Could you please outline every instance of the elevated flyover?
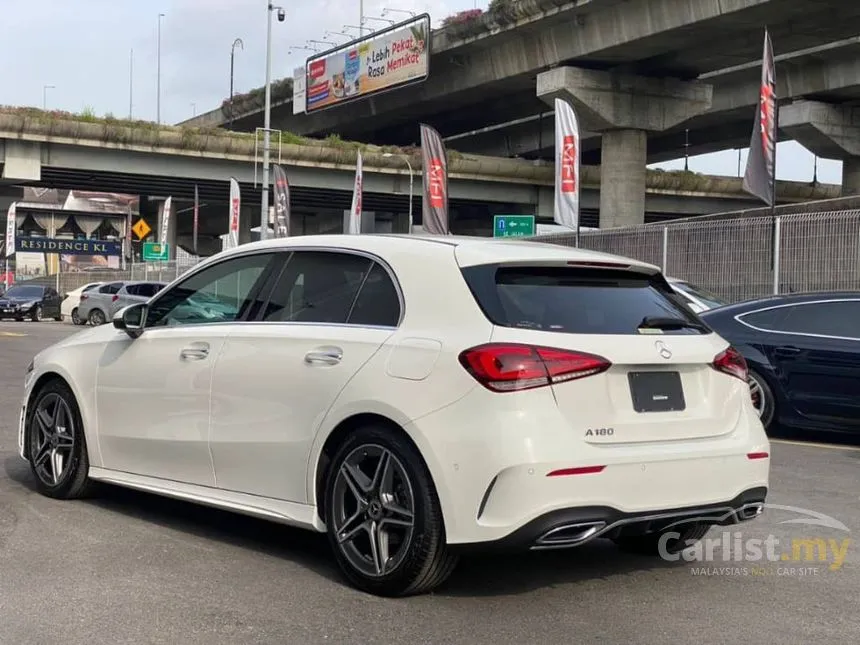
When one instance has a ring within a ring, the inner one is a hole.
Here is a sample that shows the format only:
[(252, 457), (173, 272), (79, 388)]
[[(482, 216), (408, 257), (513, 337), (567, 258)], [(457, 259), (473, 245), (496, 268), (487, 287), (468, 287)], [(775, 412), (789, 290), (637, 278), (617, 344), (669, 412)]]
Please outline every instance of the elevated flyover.
[[(604, 225), (629, 225), (644, 221), (646, 162), (684, 154), (687, 125), (701, 118), (699, 130), (708, 133), (694, 144), (700, 150), (737, 145), (749, 137), (751, 114), (748, 97), (754, 62), (760, 59), (764, 24), (769, 28), (777, 54), (811, 50), (856, 37), (860, 23), (860, 4), (834, 0), (598, 0), (571, 2), (525, 0), (516, 6), (534, 8), (529, 19), (495, 27), (491, 18), (455, 43), (453, 35), (434, 35), (430, 78), (424, 83), (309, 115), (294, 115), (287, 101), (273, 111), (273, 127), (301, 134), (318, 135), (337, 133), (346, 138), (393, 144), (415, 143), (418, 121), (430, 122), (456, 147), (456, 136), (546, 113), (554, 97), (568, 98), (584, 115), (584, 126), (607, 136), (601, 139), (600, 153), (593, 151), (587, 161), (600, 161), (610, 191), (604, 191), (601, 212), (614, 214)], [(263, 117), (258, 111), (237, 121), (236, 128), (251, 129), (260, 125)], [(823, 94), (849, 90), (850, 73), (841, 75), (843, 86), (822, 87)], [(470, 147), (465, 138), (459, 139), (465, 149), (512, 154), (478, 146)], [(543, 126), (538, 133), (539, 144), (547, 140)]]
[[(16, 185), (138, 194), (156, 210), (149, 213), (151, 225), (158, 224), (157, 207), (168, 196), (173, 196), (179, 212), (174, 235), (187, 242), (191, 234), (191, 202), (197, 185), (201, 203), (201, 235), (214, 238), (226, 232), (230, 176), (236, 178), (242, 188), (244, 236), (250, 237), (250, 227), (259, 221), (260, 187), (255, 181), (254, 137), (222, 130), (196, 130), (143, 123), (75, 121), (71, 115), (63, 119), (29, 109), (16, 113), (0, 112), (0, 195), (13, 197)], [(541, 222), (552, 222), (553, 198), (553, 166), (546, 162), (452, 154), (450, 160), (450, 206), (453, 229), (461, 233), (490, 234), (493, 214), (535, 214)], [(335, 145), (309, 140), (304, 145), (284, 144), (280, 153), (291, 183), (294, 229), (298, 234), (342, 229), (342, 213), (350, 208), (357, 145), (346, 143)], [(753, 207), (757, 202), (742, 191), (739, 179), (654, 171), (647, 174), (646, 200), (648, 222)], [(409, 179), (405, 158), (418, 173), (422, 162), (414, 150), (364, 146), (364, 208), (374, 215), (375, 230), (408, 231)], [(594, 226), (598, 224), (600, 168), (588, 166), (583, 167), (583, 225)], [(838, 187), (779, 182), (778, 195), (781, 204), (839, 196)], [(421, 175), (415, 177), (412, 204), (416, 225), (421, 221)]]

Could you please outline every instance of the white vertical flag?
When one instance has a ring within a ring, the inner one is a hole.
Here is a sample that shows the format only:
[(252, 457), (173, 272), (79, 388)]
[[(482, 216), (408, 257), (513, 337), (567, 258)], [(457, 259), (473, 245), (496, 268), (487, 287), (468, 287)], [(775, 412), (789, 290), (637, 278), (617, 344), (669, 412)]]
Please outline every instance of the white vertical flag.
[(567, 101), (556, 98), (555, 103), (555, 177), (554, 220), (557, 224), (578, 230), (579, 226), (580, 194), (580, 135), (578, 122), (573, 109)]
[(7, 226), (5, 240), (5, 254), (6, 260), (4, 263), (4, 279), (6, 289), (9, 289), (11, 277), (9, 269), (9, 262), (8, 258), (15, 253), (16, 237), (17, 224), (16, 221), (16, 205), (13, 201), (8, 210), (7, 217)]
[(163, 205), (162, 212), (160, 236), (160, 244), (163, 246), (168, 244), (168, 233), (170, 222), (172, 207), (172, 196), (169, 196), (165, 201)]
[(240, 188), (236, 179), (231, 177), (230, 182), (230, 213), (227, 246), (227, 248), (236, 248), (239, 244), (239, 232), (241, 199)]
[(353, 197), (348, 224), (347, 234), (361, 234), (362, 195), (363, 189), (362, 183), (363, 181), (362, 174), (362, 158), (360, 150), (357, 157)]
[(16, 220), (16, 204), (12, 203), (8, 209), (7, 218), (7, 224), (5, 242), (5, 255), (7, 258), (15, 253), (16, 239), (16, 231), (17, 227)]

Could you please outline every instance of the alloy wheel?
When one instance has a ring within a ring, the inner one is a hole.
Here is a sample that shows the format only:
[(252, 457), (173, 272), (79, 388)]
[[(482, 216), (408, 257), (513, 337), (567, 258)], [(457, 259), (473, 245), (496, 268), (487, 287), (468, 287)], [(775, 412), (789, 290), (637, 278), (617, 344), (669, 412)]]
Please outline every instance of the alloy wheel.
[(414, 528), (415, 497), (409, 475), (400, 460), (388, 449), (376, 444), (358, 446), (344, 459), (334, 482), (333, 507), (334, 531), (338, 548), (354, 568), (369, 577), (381, 577), (397, 569), (410, 549)]
[(75, 436), (74, 417), (68, 403), (58, 393), (50, 393), (40, 400), (33, 416), (33, 423), (31, 427), (31, 451), (33, 468), (41, 481), (48, 486), (55, 486), (62, 481), (73, 461), (72, 457), (75, 446)]

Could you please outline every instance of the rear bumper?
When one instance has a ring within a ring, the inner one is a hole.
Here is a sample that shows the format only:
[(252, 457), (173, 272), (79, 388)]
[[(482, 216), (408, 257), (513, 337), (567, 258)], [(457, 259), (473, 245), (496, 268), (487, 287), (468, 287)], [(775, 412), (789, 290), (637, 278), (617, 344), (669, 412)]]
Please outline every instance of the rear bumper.
[[(496, 395), (479, 388), (451, 406), (411, 422), (406, 427), (424, 457), (434, 481), (444, 517), (447, 540), (450, 545), (519, 543), (530, 548), (544, 532), (566, 523), (600, 523), (589, 539), (640, 518), (715, 509), (725, 512), (739, 511), (744, 503), (733, 503), (752, 495), (750, 503), (760, 502), (769, 487), (770, 458), (749, 458), (750, 453), (770, 453), (770, 444), (751, 405), (739, 409), (735, 423), (718, 436), (636, 443), (597, 444), (584, 441), (582, 429), (572, 428), (559, 412), (551, 391), (541, 388), (512, 396)], [(592, 472), (567, 474), (568, 469), (596, 467), (603, 467)]]
[(763, 510), (768, 490), (764, 487), (755, 487), (745, 491), (731, 500), (721, 503), (654, 511), (629, 513), (609, 506), (586, 506), (555, 510), (539, 516), (503, 538), (487, 542), (456, 544), (456, 550), (466, 552), (473, 550), (488, 551), (548, 550), (579, 546), (597, 538), (615, 538), (661, 532), (672, 527), (683, 527), (684, 523), (703, 522), (715, 525), (728, 526), (751, 520), (759, 516)]

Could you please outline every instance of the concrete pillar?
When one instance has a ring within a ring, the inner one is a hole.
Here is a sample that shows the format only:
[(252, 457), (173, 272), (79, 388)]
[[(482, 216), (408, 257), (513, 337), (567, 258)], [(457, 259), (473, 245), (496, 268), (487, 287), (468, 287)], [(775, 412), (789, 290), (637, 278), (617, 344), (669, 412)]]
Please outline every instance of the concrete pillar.
[[(362, 211), (361, 216), (361, 234), (372, 234), (376, 232), (375, 212)], [(349, 210), (343, 210), (343, 231), (345, 234), (348, 230), (349, 219), (351, 211)]]
[(600, 228), (612, 228), (644, 223), (646, 187), (647, 133), (643, 130), (626, 129), (624, 130), (610, 130), (603, 133), (601, 155)]
[[(240, 209), (239, 236), (239, 245), (248, 243), (255, 239), (259, 239), (259, 237), (251, 232), (251, 228), (258, 227), (260, 223), (260, 206), (242, 205)], [(229, 205), (226, 219), (228, 226), (227, 230), (229, 231)]]
[(842, 196), (860, 194), (860, 108), (840, 105), (833, 105), (821, 102), (801, 100), (780, 108), (780, 129), (788, 134), (795, 140), (816, 155), (823, 158), (843, 160)]
[(842, 197), (847, 196), (860, 195), (860, 157), (850, 157), (843, 160), (842, 181)]
[(712, 101), (713, 88), (708, 84), (659, 78), (644, 77), (570, 67), (560, 67), (539, 74), (537, 80), (537, 96), (553, 108), (555, 99), (560, 98), (569, 102), (577, 114), (580, 130), (601, 133), (601, 165), (600, 228), (644, 224), (647, 139), (647, 133), (664, 131), (677, 126), (709, 109)]

